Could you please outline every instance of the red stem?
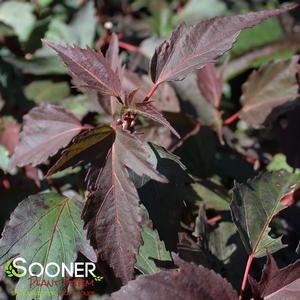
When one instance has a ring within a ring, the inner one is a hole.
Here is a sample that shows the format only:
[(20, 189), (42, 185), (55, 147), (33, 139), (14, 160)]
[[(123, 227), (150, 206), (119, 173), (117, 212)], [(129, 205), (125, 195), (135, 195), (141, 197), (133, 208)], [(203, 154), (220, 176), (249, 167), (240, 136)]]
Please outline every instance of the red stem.
[(244, 293), (247, 282), (248, 276), (251, 266), (252, 262), (253, 262), (254, 256), (253, 254), (252, 254), (250, 255), (249, 255), (245, 270), (242, 284), (240, 292), (239, 300), (242, 300), (243, 298), (243, 293)]
[(212, 225), (221, 220), (222, 218), (222, 217), (218, 215), (219, 216), (216, 216), (212, 218), (207, 220), (207, 224)]
[(152, 96), (158, 87), (159, 85), (160, 84), (156, 82), (152, 87), (148, 94), (147, 95), (144, 100), (144, 102), (147, 102)]
[(129, 51), (132, 52), (134, 52), (139, 51), (139, 48), (133, 45), (129, 44), (125, 42), (119, 41), (119, 47)]
[(239, 111), (237, 112), (223, 122), (224, 127), (226, 125), (232, 124), (231, 123), (238, 119), (239, 115), (240, 115), (241, 111)]

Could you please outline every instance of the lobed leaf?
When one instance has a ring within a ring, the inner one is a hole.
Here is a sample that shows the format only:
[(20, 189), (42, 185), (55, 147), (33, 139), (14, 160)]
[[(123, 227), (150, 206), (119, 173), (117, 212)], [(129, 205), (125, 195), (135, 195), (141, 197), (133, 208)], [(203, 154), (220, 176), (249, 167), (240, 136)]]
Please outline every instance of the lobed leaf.
[(192, 263), (188, 263), (175, 256), (174, 261), (180, 267), (180, 271), (162, 271), (156, 274), (139, 276), (136, 280), (131, 281), (119, 291), (112, 294), (110, 300), (136, 300), (140, 299), (147, 300), (158, 299), (156, 300), (175, 299), (179, 299), (192, 300), (196, 299), (201, 300), (214, 300), (218, 299), (227, 300), (234, 300), (238, 298), (236, 293), (230, 284), (223, 278), (213, 271)]
[(148, 215), (145, 211), (145, 215), (146, 220), (143, 226), (142, 234), (143, 244), (139, 249), (136, 265), (135, 267), (144, 274), (151, 274), (156, 273), (160, 271), (159, 266), (158, 268), (157, 263), (162, 263), (171, 262), (171, 256), (169, 251), (167, 251), (164, 242), (160, 241), (159, 236), (157, 230), (153, 229), (152, 223), (149, 219)]
[(274, 9), (234, 16), (218, 17), (203, 21), (192, 26), (188, 26), (183, 23), (173, 32), (169, 40), (164, 41), (155, 51), (150, 63), (150, 72), (152, 80), (158, 85), (163, 82), (167, 81), (180, 80), (184, 79), (187, 75), (196, 69), (199, 69), (210, 63), (230, 49), (240, 33), (243, 29), (252, 27), (271, 17), (284, 13), (294, 8), (298, 5), (293, 3)]
[(84, 129), (78, 119), (72, 114), (63, 109), (62, 107), (53, 105), (43, 105), (32, 109), (28, 114), (24, 116), (24, 122), (23, 129), (20, 135), (20, 142), (17, 146), (10, 162), (10, 167), (16, 165), (20, 167), (30, 164), (35, 166), (47, 160), (51, 156), (57, 153), (62, 148), (69, 144), (73, 137), (75, 136)]
[(295, 56), (289, 60), (272, 62), (262, 66), (258, 71), (253, 71), (246, 82), (243, 86), (243, 93), (241, 98), (241, 102), (243, 106), (240, 117), (252, 125), (260, 125), (264, 123), (274, 108), (289, 102), (295, 101), (299, 94), (298, 89), (297, 74), (299, 70), (298, 62), (299, 56)]
[[(83, 204), (81, 200), (60, 195), (53, 193), (44, 193), (30, 196), (21, 202), (12, 214), (10, 220), (5, 226), (0, 243), (0, 265), (4, 264), (10, 259), (18, 255), (26, 259), (27, 263), (34, 261), (39, 263), (45, 268), (47, 263), (54, 262), (60, 265), (64, 263), (68, 266), (70, 263), (75, 261), (79, 251), (92, 261), (96, 261), (96, 256), (93, 250), (88, 244), (80, 216)], [(44, 299), (50, 300), (58, 299), (58, 294), (65, 290), (63, 282), (63, 278), (58, 276), (59, 284), (52, 287), (40, 286), (33, 285), (30, 290), (32, 298), (37, 300)], [(21, 278), (17, 285), (16, 292), (21, 291), (28, 290), (28, 282), (30, 275)], [(38, 280), (52, 280), (54, 277), (48, 277), (45, 272)], [(19, 294), (18, 299), (28, 299), (28, 295)], [(54, 267), (50, 267), (49, 272), (54, 273), (58, 270)], [(38, 273), (40, 268), (33, 268), (33, 273)]]
[(82, 215), (88, 230), (88, 235), (94, 248), (97, 249), (101, 257), (108, 262), (122, 282), (127, 283), (133, 276), (135, 262), (139, 247), (142, 243), (141, 234), (142, 227), (139, 206), (139, 198), (135, 187), (129, 178), (128, 168), (133, 171), (138, 175), (146, 175), (156, 180), (163, 182), (167, 181), (165, 177), (161, 175), (155, 170), (155, 166), (150, 159), (149, 154), (150, 149), (148, 145), (143, 143), (135, 136), (124, 130), (117, 129), (116, 134), (115, 141), (107, 155), (105, 164), (103, 168), (100, 166), (91, 168), (88, 177), (88, 184), (91, 191)]
[(44, 40), (47, 45), (56, 51), (67, 66), (72, 74), (79, 78), (79, 79), (85, 83), (88, 88), (99, 91), (103, 93), (118, 97), (121, 92), (121, 83), (119, 77), (116, 72), (113, 71), (109, 63), (106, 59), (101, 52), (96, 52), (90, 48), (84, 49), (76, 45), (72, 46), (63, 46), (59, 44), (55, 44)]
[(300, 260), (281, 269), (279, 269), (272, 255), (268, 254), (267, 262), (264, 267), (262, 275), (260, 281), (258, 282), (253, 278), (249, 275), (249, 280), (254, 296), (254, 300), (266, 299), (267, 300), (274, 300), (289, 299), (294, 300), (299, 299), (300, 295)]
[(280, 238), (273, 238), (269, 235), (270, 229), (269, 224), (275, 216), (286, 207), (281, 202), (282, 198), (288, 194), (294, 191), (296, 186), (300, 180), (300, 174), (291, 174), (285, 170), (279, 170), (281, 171), (269, 172), (260, 175), (248, 181), (244, 184), (240, 184), (236, 183), (233, 192), (233, 198), (230, 206), (232, 214), (233, 220), (237, 227), (242, 240), (247, 251), (256, 257), (261, 257), (266, 255), (266, 250), (272, 253), (284, 247)]

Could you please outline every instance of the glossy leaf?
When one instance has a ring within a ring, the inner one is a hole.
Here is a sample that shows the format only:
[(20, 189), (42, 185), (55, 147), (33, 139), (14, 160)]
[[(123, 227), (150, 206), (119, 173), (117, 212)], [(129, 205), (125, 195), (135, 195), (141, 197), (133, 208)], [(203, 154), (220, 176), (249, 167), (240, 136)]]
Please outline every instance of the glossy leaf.
[[(92, 261), (96, 261), (96, 256), (93, 250), (88, 244), (81, 219), (80, 214), (83, 204), (81, 200), (53, 193), (44, 193), (30, 196), (20, 203), (11, 216), (10, 220), (6, 225), (0, 241), (0, 264), (3, 265), (10, 259), (18, 255), (26, 259), (27, 262), (36, 262), (45, 267), (47, 263), (54, 262), (60, 265), (64, 263), (68, 266), (70, 263), (75, 261), (79, 251)], [(48, 277), (45, 272), (40, 278), (40, 280), (49, 280), (54, 279), (59, 280), (59, 284), (51, 288), (52, 296), (47, 295), (50, 287), (33, 285), (30, 290), (33, 294), (29, 297), (37, 299), (60, 299), (57, 293), (65, 290), (62, 277), (58, 276), (55, 278)], [(29, 273), (26, 276), (21, 278), (17, 285), (16, 292), (28, 290)], [(19, 294), (18, 299), (28, 299), (28, 294)], [(49, 269), (50, 274), (54, 273), (58, 270), (54, 267)], [(33, 273), (39, 273), (40, 269), (37, 267), (33, 268)]]
[(96, 52), (90, 48), (84, 49), (76, 45), (72, 46), (64, 46), (57, 44), (52, 43), (48, 41), (44, 41), (48, 46), (56, 51), (67, 66), (72, 74), (79, 78), (80, 80), (84, 82), (87, 87), (91, 89), (100, 91), (100, 92), (114, 96), (119, 96), (121, 91), (121, 85), (120, 80), (118, 76), (111, 68), (108, 61), (104, 57), (101, 52)]
[(151, 60), (150, 69), (151, 79), (157, 84), (167, 81), (176, 80), (181, 80), (194, 70), (204, 67), (206, 64), (214, 62), (215, 59), (230, 49), (240, 33), (243, 29), (252, 27), (271, 17), (284, 13), (298, 6), (294, 4), (290, 4), (276, 9), (262, 11), (255, 13), (250, 13), (243, 15), (219, 17), (203, 21), (192, 26), (188, 26), (183, 23), (175, 30), (169, 40), (164, 41), (156, 50), (154, 55)]
[(55, 154), (62, 148), (69, 144), (73, 137), (77, 135), (80, 131), (84, 129), (77, 118), (72, 114), (64, 110), (62, 107), (53, 105), (43, 105), (32, 109), (28, 114), (24, 116), (24, 122), (23, 129), (20, 135), (20, 142), (16, 148), (10, 164), (12, 166), (16, 165), (20, 167), (30, 164), (35, 166), (47, 160), (51, 156)]
[(248, 181), (244, 184), (240, 184), (236, 183), (233, 192), (233, 199), (231, 205), (231, 209), (233, 220), (238, 228), (241, 238), (248, 253), (258, 257), (262, 257), (266, 255), (266, 251), (272, 253), (284, 247), (280, 238), (272, 238), (269, 234), (271, 230), (269, 226), (273, 218), (286, 207), (281, 202), (282, 198), (295, 190), (296, 186), (300, 181), (300, 174), (291, 174), (284, 170), (279, 171), (271, 172), (262, 174)]
[(298, 88), (297, 75), (299, 68), (298, 62), (299, 58), (298, 56), (294, 56), (291, 60), (283, 61), (271, 62), (261, 67), (258, 71), (254, 71), (243, 86), (243, 93), (241, 98), (241, 102), (243, 106), (240, 117), (252, 125), (260, 125), (264, 123), (272, 111), (274, 109), (288, 102), (294, 101), (298, 96)]
[(279, 269), (272, 255), (268, 254), (267, 262), (264, 267), (262, 275), (260, 281), (258, 282), (253, 278), (249, 276), (249, 281), (251, 285), (255, 300), (265, 299), (266, 300), (277, 300), (286, 299), (295, 300), (299, 299), (300, 295), (300, 260), (298, 260), (294, 263), (289, 265), (286, 267)]
[(111, 147), (113, 143), (114, 139), (114, 130), (110, 126), (104, 125), (97, 128), (90, 129), (75, 137), (70, 146), (63, 151), (61, 156), (57, 162), (48, 170), (47, 176), (50, 176), (55, 173), (69, 167), (74, 167), (82, 163), (95, 162), (100, 166), (104, 163), (107, 153)]
[(158, 299), (156, 300), (173, 299), (181, 299), (192, 300), (196, 299), (201, 300), (214, 300), (218, 299), (227, 300), (237, 300), (238, 298), (236, 293), (230, 284), (226, 280), (216, 273), (201, 266), (198, 266), (192, 263), (188, 263), (176, 257), (174, 261), (180, 268), (179, 272), (173, 271), (162, 271), (156, 274), (139, 276), (136, 280), (130, 282), (119, 291), (112, 294), (110, 300), (136, 300), (140, 299), (147, 300)]
[(117, 277), (121, 278), (123, 283), (129, 282), (133, 275), (135, 262), (139, 247), (142, 243), (141, 234), (142, 225), (139, 209), (139, 198), (135, 187), (130, 180), (127, 168), (133, 171), (139, 176), (146, 175), (156, 180), (163, 182), (167, 181), (165, 177), (161, 175), (156, 171), (155, 166), (150, 159), (150, 152), (151, 150), (147, 144), (143, 144), (137, 137), (124, 130), (117, 129), (115, 141), (111, 149), (108, 153), (104, 167), (96, 166), (91, 169), (88, 176), (88, 184), (91, 191), (88, 197), (87, 203), (83, 212), (83, 218), (88, 231), (88, 235), (94, 248), (98, 250), (102, 259), (106, 260), (113, 269)]

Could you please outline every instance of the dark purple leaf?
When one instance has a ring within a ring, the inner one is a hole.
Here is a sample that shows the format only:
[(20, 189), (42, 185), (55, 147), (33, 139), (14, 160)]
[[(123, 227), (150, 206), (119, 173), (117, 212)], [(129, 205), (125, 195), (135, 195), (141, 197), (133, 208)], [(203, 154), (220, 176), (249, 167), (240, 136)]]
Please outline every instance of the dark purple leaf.
[(133, 276), (135, 262), (139, 247), (142, 244), (141, 233), (142, 224), (139, 209), (139, 198), (135, 186), (130, 180), (127, 168), (131, 169), (139, 176), (146, 175), (158, 181), (167, 182), (166, 178), (157, 172), (153, 163), (150, 158), (150, 147), (140, 141), (131, 133), (117, 128), (115, 141), (107, 156), (105, 166), (91, 169), (88, 176), (88, 181), (89, 189), (93, 191), (89, 194), (87, 203), (83, 212), (83, 218), (88, 231), (88, 236), (91, 240), (92, 246), (97, 249), (102, 259), (106, 260), (113, 269), (117, 277), (121, 278), (122, 282), (127, 283)]
[(255, 300), (259, 300), (263, 299), (270, 300), (280, 300), (284, 299), (295, 300), (300, 299), (300, 260), (298, 260), (294, 263), (289, 265), (285, 268), (279, 269), (272, 255), (268, 253), (268, 257), (266, 265), (264, 267), (262, 275), (260, 281), (258, 282), (253, 278), (249, 275), (249, 281), (251, 285), (254, 297)]
[[(113, 71), (117, 73), (120, 79), (121, 77), (122, 79), (122, 70), (121, 61), (119, 55), (119, 41), (117, 35), (114, 33), (112, 33), (110, 43), (106, 53), (106, 58), (110, 65)], [(116, 109), (117, 104), (116, 102), (111, 96), (98, 94), (98, 101), (101, 106), (110, 114), (114, 115), (116, 111), (117, 107)]]
[[(180, 105), (175, 91), (171, 84), (166, 83), (166, 84), (159, 86), (155, 93), (155, 96), (152, 97), (153, 101), (153, 105), (158, 111), (171, 112), (180, 112)], [(145, 98), (149, 90), (152, 88), (153, 84), (149, 76), (145, 75), (141, 76), (128, 70), (124, 70), (124, 76), (122, 82), (123, 89), (129, 93), (133, 91), (138, 89), (137, 93), (140, 101)]]
[(288, 102), (295, 101), (299, 94), (297, 89), (299, 89), (297, 79), (298, 68), (299, 68), (298, 62), (299, 58), (297, 55), (290, 59), (291, 60), (271, 62), (263, 66), (257, 71), (253, 71), (246, 82), (243, 86), (243, 93), (241, 100), (243, 106), (240, 117), (252, 125), (259, 125), (263, 124), (274, 109)]
[(45, 105), (33, 108), (28, 114), (24, 116), (24, 122), (23, 129), (20, 135), (20, 142), (17, 146), (14, 154), (10, 163), (11, 167), (15, 165), (21, 167), (30, 164), (34, 166), (46, 161), (49, 157), (54, 155), (62, 148), (68, 145), (72, 138), (77, 135), (80, 131), (84, 129), (78, 119), (72, 114), (64, 110), (62, 107), (53, 105)]
[(72, 74), (78, 77), (82, 81), (86, 84), (86, 87), (95, 90), (97, 90), (103, 93), (118, 97), (121, 92), (121, 85), (120, 80), (116, 72), (113, 71), (109, 63), (102, 54), (101, 52), (96, 52), (89, 48), (83, 49), (76, 45), (72, 46), (64, 46), (57, 44), (52, 43), (48, 41), (44, 41), (47, 45), (56, 51), (67, 66)]
[(166, 119), (152, 104), (148, 102), (144, 103), (142, 103), (136, 107), (136, 112), (156, 122), (161, 124), (166, 127), (176, 136), (180, 139), (180, 135), (177, 132)]
[(142, 99), (144, 98), (136, 97), (136, 95), (138, 90), (135, 90), (129, 94), (127, 101), (128, 107), (128, 111), (135, 113), (140, 114), (156, 122), (161, 124), (169, 129), (173, 134), (179, 138), (180, 138), (180, 136), (177, 132), (166, 119), (152, 104), (150, 101), (142, 102), (137, 102), (140, 101), (136, 98)]
[(222, 96), (223, 90), (223, 75), (218, 75), (216, 69), (215, 65), (213, 63), (209, 63), (202, 68), (196, 71), (197, 79), (197, 83), (200, 90), (202, 94), (208, 102), (212, 104), (215, 108), (218, 108)]
[(50, 176), (55, 173), (59, 171), (68, 167), (74, 167), (82, 163), (95, 162), (99, 165), (102, 166), (105, 161), (106, 156), (113, 143), (114, 139), (114, 130), (110, 126), (104, 125), (97, 128), (90, 129), (75, 137), (70, 146), (63, 151), (61, 157), (49, 171), (48, 170), (47, 176)]
[(9, 155), (13, 155), (15, 148), (19, 142), (19, 136), (20, 126), (15, 120), (11, 120), (7, 122), (4, 121), (4, 127), (3, 131), (0, 132), (0, 144), (5, 146), (8, 151), (9, 151)]
[(292, 3), (277, 9), (266, 10), (254, 13), (250, 13), (243, 15), (219, 17), (203, 21), (192, 26), (188, 26), (182, 23), (173, 33), (169, 40), (164, 41), (156, 50), (150, 64), (150, 71), (152, 79), (157, 85), (165, 81), (178, 80), (182, 80), (195, 69), (200, 69), (208, 63), (214, 62), (216, 58), (220, 56), (230, 49), (240, 33), (243, 29), (252, 27), (271, 17), (284, 13), (296, 7), (296, 5)]
[(213, 271), (192, 263), (188, 263), (175, 256), (174, 261), (180, 267), (180, 271), (164, 271), (151, 275), (144, 275), (140, 276), (135, 280), (131, 281), (119, 291), (112, 294), (111, 300), (164, 300), (168, 299), (185, 300), (215, 300), (219, 299), (226, 300), (237, 300), (238, 298), (236, 293), (230, 284), (223, 278)]
[(117, 69), (121, 69), (119, 54), (119, 41), (117, 35), (114, 33), (112, 33), (111, 38), (111, 40), (108, 48), (106, 54), (105, 58), (106, 58), (110, 65), (112, 70), (115, 72), (119, 70)]

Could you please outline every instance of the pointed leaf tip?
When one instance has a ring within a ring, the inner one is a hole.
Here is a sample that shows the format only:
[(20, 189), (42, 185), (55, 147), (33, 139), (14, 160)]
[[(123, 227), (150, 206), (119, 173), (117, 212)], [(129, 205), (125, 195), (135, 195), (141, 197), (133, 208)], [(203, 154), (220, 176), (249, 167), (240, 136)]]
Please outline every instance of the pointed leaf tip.
[(188, 26), (184, 23), (178, 26), (169, 39), (164, 41), (155, 51), (150, 63), (150, 74), (153, 81), (157, 84), (167, 81), (171, 81), (182, 80), (189, 74), (196, 69), (200, 69), (207, 64), (215, 61), (215, 59), (222, 55), (230, 49), (240, 33), (244, 29), (252, 27), (271, 17), (284, 13), (297, 7), (297, 4), (293, 3), (278, 8), (240, 15), (234, 16), (217, 17), (200, 22), (192, 26)]
[(117, 73), (112, 70), (110, 64), (101, 52), (97, 52), (93, 50), (88, 47), (85, 49), (81, 48), (77, 45), (68, 46), (68, 45), (65, 46), (51, 42), (46, 40), (42, 40), (46, 45), (56, 51), (65, 64), (68, 68), (72, 74), (85, 83), (87, 88), (98, 91), (102, 93), (117, 97), (120, 96), (121, 90), (121, 82), (119, 77)]

